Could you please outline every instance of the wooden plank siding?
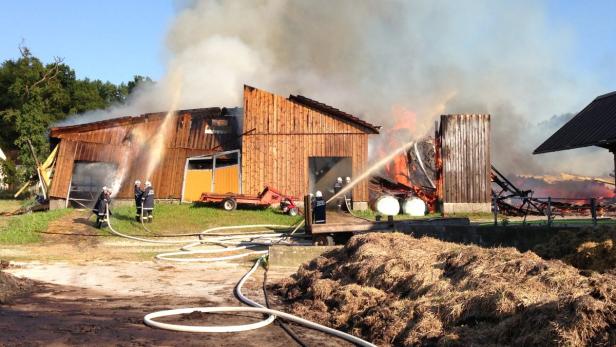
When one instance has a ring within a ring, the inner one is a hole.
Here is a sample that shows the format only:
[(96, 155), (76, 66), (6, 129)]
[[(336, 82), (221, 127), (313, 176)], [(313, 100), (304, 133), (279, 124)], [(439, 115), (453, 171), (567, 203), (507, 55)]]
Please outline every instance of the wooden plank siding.
[[(300, 198), (309, 191), (308, 157), (352, 157), (352, 171), (354, 176), (359, 174), (364, 170), (368, 157), (368, 132), (360, 125), (348, 120), (333, 117), (327, 113), (312, 109), (283, 97), (245, 85), (244, 92), (244, 115), (243, 132), (254, 130), (242, 138), (242, 184), (243, 192), (247, 194), (256, 194), (269, 184), (286, 193)], [(356, 201), (368, 201), (368, 182), (362, 182), (353, 189), (353, 195)]]
[(490, 115), (476, 114), (463, 114), (459, 115), (441, 115), (441, 130), (443, 174), (443, 203), (491, 203), (491, 180), (490, 175), (491, 169), (490, 146)]
[[(164, 112), (136, 117), (126, 117), (120, 119), (52, 129), (50, 136), (53, 142), (59, 142), (59, 152), (49, 195), (54, 198), (66, 198), (70, 184), (75, 161), (107, 162), (115, 164), (119, 167), (126, 166), (127, 170), (117, 198), (131, 198), (133, 194), (132, 185), (136, 179), (144, 180), (149, 178), (143, 177), (147, 159), (148, 146), (142, 147), (140, 144), (154, 137), (159, 131), (165, 116)], [(228, 134), (218, 134), (206, 133), (211, 119), (227, 119), (230, 123), (234, 121), (219, 108), (210, 108), (184, 111), (179, 111), (170, 127), (165, 143), (166, 150), (158, 166), (150, 178), (158, 198), (180, 199), (185, 163), (188, 157), (212, 153), (214, 148), (219, 151), (238, 148), (237, 136), (232, 128)]]

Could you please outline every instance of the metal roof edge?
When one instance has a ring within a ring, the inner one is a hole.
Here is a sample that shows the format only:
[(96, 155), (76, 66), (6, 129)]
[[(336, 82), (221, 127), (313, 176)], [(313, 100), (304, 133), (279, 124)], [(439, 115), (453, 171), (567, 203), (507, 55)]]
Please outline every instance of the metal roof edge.
[(614, 92), (610, 92), (602, 95), (597, 96), (593, 101), (594, 101), (609, 97), (614, 96), (616, 95), (616, 91), (612, 91)]

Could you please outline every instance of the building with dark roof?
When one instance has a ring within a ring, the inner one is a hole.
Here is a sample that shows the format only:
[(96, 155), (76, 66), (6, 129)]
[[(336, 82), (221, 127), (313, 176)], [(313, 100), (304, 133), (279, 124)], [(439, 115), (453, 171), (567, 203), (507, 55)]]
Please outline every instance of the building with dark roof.
[[(321, 189), (327, 197), (337, 177), (356, 176), (366, 167), (368, 156), (368, 135), (379, 133), (379, 128), (343, 111), (302, 96), (283, 97), (245, 85), (243, 108), (226, 109), (216, 107), (176, 111), (164, 135), (164, 149), (159, 164), (150, 177), (144, 177), (151, 147), (150, 140), (160, 133), (166, 113), (149, 113), (138, 116), (117, 118), (85, 124), (52, 128), (50, 134), (51, 144), (59, 146), (57, 162), (49, 194), (52, 208), (83, 204), (88, 206), (103, 186), (112, 184), (111, 179), (120, 175), (122, 181), (116, 198), (131, 199), (134, 180), (151, 180), (158, 198), (187, 201), (197, 200), (202, 192), (258, 194), (265, 185), (270, 185), (287, 194), (300, 198), (305, 194)], [(368, 195), (367, 182), (362, 182), (353, 189), (353, 196), (359, 207), (367, 207)]]
[(616, 92), (612, 92), (598, 97), (587, 106), (557, 131), (538, 147), (534, 150), (533, 154), (537, 154), (591, 146), (597, 146), (613, 150), (616, 145)]
[(565, 124), (532, 152), (538, 154), (592, 146), (596, 146), (607, 149), (611, 152), (615, 154), (615, 164), (616, 162), (616, 91), (596, 97), (592, 102)]

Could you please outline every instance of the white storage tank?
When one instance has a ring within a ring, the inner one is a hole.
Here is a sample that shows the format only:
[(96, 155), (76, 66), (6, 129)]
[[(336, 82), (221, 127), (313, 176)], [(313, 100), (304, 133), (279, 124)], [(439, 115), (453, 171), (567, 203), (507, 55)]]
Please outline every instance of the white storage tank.
[(402, 204), (402, 209), (403, 213), (412, 216), (425, 216), (426, 212), (426, 205), (424, 201), (417, 197), (412, 197), (404, 200)]
[(390, 215), (392, 216), (400, 214), (400, 204), (397, 198), (390, 195), (380, 195), (377, 199), (373, 201), (372, 206), (373, 204), (373, 209), (383, 215)]

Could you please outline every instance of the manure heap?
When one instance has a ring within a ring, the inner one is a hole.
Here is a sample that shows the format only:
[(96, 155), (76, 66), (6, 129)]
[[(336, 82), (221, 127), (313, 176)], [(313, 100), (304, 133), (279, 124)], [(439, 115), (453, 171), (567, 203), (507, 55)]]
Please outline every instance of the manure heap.
[(558, 260), (545, 260), (531, 252), (522, 253), (512, 248), (483, 248), (444, 242), (431, 238), (417, 238), (395, 233), (375, 233), (353, 237), (344, 248), (329, 252), (302, 266), (292, 278), (274, 285), (274, 289), (290, 307), (294, 314), (345, 331), (383, 346), (446, 345), (599, 345), (616, 345), (616, 276), (579, 270)]
[(13, 298), (26, 293), (29, 291), (32, 285), (31, 281), (25, 279), (21, 279), (0, 271), (0, 305), (5, 304), (9, 304)]

